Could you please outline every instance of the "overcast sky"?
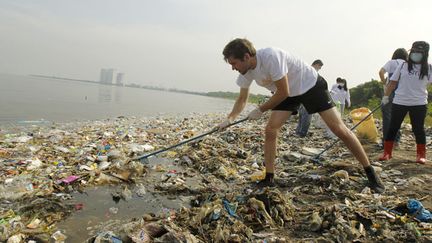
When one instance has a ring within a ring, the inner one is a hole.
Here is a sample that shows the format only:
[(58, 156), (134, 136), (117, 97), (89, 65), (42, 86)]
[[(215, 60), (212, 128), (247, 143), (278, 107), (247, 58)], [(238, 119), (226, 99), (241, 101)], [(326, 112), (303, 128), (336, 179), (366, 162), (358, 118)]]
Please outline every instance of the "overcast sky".
[[(245, 37), (251, 40), (257, 49), (272, 46), (282, 48), (310, 63), (315, 59), (322, 59), (324, 66), (321, 73), (331, 85), (338, 76), (346, 78), (350, 87), (378, 78), (377, 72), (390, 58), (395, 49), (401, 47), (410, 48), (413, 41), (420, 40), (432, 42), (431, 19), (432, 1), (428, 0), (364, 0), (360, 1), (346, 0), (266, 0), (123, 0), (73, 0), (68, 1), (50, 0), (27, 1), (19, 0), (1, 0), (0, 5), (0, 72), (16, 74), (40, 74), (92, 80), (99, 80), (100, 68), (112, 68), (125, 73), (125, 81), (130, 82), (196, 91), (238, 91), (235, 81), (237, 74), (223, 60), (221, 52), (226, 43), (237, 37)], [(253, 93), (268, 93), (265, 89), (254, 84)]]

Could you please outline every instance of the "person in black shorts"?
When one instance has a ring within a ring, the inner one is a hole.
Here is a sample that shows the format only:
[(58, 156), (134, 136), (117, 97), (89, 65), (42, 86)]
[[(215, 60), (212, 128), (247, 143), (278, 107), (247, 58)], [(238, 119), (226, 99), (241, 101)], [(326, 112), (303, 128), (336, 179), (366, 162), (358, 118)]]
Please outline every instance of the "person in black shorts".
[(226, 45), (223, 51), (224, 60), (231, 65), (232, 70), (240, 72), (236, 82), (240, 89), (240, 94), (225, 121), (218, 125), (221, 131), (234, 121), (246, 106), (249, 94), (249, 87), (253, 81), (275, 93), (265, 102), (248, 114), (248, 120), (258, 120), (265, 112), (272, 110), (265, 129), (264, 160), (266, 171), (266, 176), (257, 186), (274, 186), (274, 176), (277, 139), (280, 129), (291, 115), (302, 104), (309, 114), (318, 113), (333, 133), (341, 139), (363, 167), (366, 173), (371, 189), (379, 193), (384, 191), (385, 187), (371, 165), (367, 156), (357, 137), (348, 129), (338, 115), (326, 86), (326, 82), (320, 77), (314, 68), (298, 58), (283, 50), (276, 48), (267, 48), (256, 50), (250, 40), (237, 38), (233, 40)]

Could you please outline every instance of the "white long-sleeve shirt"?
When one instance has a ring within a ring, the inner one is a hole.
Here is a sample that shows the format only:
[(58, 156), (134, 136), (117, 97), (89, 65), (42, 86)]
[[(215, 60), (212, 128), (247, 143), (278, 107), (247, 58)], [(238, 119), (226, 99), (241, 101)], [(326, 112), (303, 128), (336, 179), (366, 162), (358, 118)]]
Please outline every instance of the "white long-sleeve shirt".
[(339, 88), (338, 86), (340, 85), (336, 84), (334, 85), (333, 85), (330, 91), (331, 96), (334, 102), (338, 102), (343, 105), (345, 105), (345, 101), (349, 107), (350, 105), (350, 96), (349, 91), (347, 91), (343, 88)]

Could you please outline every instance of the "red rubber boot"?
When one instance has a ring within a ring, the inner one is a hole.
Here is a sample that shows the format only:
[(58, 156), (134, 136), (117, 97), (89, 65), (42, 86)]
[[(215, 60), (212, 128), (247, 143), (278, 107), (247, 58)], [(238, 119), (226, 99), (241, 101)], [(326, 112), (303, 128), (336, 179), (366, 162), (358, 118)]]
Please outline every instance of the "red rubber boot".
[(421, 164), (425, 164), (426, 162), (426, 148), (425, 144), (417, 144), (417, 157), (416, 162)]
[(394, 142), (392, 141), (384, 141), (384, 151), (383, 155), (379, 157), (380, 162), (381, 161), (385, 161), (388, 160), (392, 158), (392, 151)]

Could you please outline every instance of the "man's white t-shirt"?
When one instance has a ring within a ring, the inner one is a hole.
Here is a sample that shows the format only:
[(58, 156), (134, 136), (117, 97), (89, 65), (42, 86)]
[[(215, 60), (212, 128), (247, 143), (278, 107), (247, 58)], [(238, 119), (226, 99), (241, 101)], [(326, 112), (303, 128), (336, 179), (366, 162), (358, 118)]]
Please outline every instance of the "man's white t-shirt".
[(305, 93), (315, 85), (317, 80), (318, 75), (314, 68), (301, 60), (282, 50), (277, 48), (266, 48), (257, 50), (256, 56), (257, 62), (256, 68), (248, 71), (245, 75), (240, 74), (237, 79), (237, 84), (242, 88), (249, 88), (253, 80), (255, 80), (257, 84), (275, 93), (277, 89), (274, 82), (280, 80), (287, 74), (288, 79), (289, 93), (290, 97), (301, 95)]
[(398, 82), (398, 87), (395, 92), (395, 96), (392, 103), (407, 106), (426, 105), (428, 96), (427, 87), (426, 87), (428, 83), (432, 83), (432, 72), (430, 64), (429, 67), (429, 74), (422, 79), (419, 77), (421, 65), (419, 64), (413, 64), (413, 69), (410, 73), (408, 70), (408, 62), (403, 62), (398, 66), (393, 74), (389, 80)]
[(386, 71), (388, 75), (387, 82), (388, 83), (390, 78), (393, 74), (399, 65), (406, 61), (402, 60), (404, 59), (391, 59), (393, 60), (389, 60), (382, 68)]

